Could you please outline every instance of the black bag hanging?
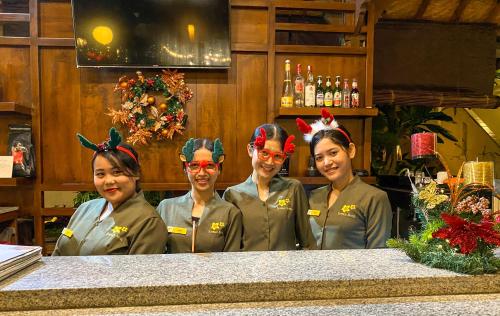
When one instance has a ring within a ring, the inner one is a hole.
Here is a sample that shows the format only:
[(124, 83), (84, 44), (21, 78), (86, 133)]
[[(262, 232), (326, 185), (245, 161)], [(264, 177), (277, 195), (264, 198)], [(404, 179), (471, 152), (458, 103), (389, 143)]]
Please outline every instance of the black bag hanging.
[(34, 177), (35, 175), (34, 150), (31, 136), (31, 126), (27, 125), (9, 125), (8, 144), (7, 155), (11, 155), (14, 157), (13, 162), (13, 177)]

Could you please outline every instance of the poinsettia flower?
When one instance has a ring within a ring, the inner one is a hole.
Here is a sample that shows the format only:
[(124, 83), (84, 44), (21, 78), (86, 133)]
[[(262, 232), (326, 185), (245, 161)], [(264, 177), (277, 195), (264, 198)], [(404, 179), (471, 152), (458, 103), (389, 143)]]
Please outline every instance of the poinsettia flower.
[(460, 246), (461, 253), (468, 254), (474, 251), (477, 247), (478, 240), (480, 239), (487, 244), (492, 245), (500, 246), (500, 233), (494, 230), (493, 229), (494, 223), (490, 221), (483, 221), (480, 223), (470, 222), (458, 216), (442, 213), (441, 216), (447, 225), (448, 226), (440, 229), (432, 234), (433, 238), (446, 239), (452, 247), (456, 246)]

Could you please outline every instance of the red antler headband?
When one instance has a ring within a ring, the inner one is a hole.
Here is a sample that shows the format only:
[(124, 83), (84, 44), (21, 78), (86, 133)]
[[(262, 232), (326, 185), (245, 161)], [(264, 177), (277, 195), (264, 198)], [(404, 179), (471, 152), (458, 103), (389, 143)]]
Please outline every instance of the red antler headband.
[(352, 142), (350, 138), (346, 132), (340, 128), (338, 122), (335, 120), (333, 115), (323, 108), (321, 112), (322, 118), (309, 125), (303, 120), (299, 118), (296, 119), (296, 122), (299, 129), (304, 135), (304, 138), (306, 142), (310, 143), (314, 134), (322, 130), (336, 130), (343, 134), (350, 144)]
[[(259, 149), (260, 149), (264, 148), (266, 140), (267, 140), (267, 135), (264, 129), (265, 128), (260, 128), (259, 131), (259, 136), (257, 136), (254, 142), (254, 146)], [(295, 144), (293, 144), (293, 140), (295, 139), (295, 135), (290, 135), (286, 140), (284, 146), (284, 150), (285, 154), (290, 154), (294, 153), (295, 149)]]

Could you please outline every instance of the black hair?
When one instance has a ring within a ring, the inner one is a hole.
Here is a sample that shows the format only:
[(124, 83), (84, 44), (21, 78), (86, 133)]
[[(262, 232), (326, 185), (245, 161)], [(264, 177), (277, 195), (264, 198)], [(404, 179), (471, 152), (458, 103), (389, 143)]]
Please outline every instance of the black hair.
[(348, 150), (350, 144), (349, 139), (351, 139), (352, 139), (350, 134), (346, 128), (342, 126), (337, 127), (345, 132), (349, 137), (348, 139), (343, 133), (336, 129), (321, 130), (314, 134), (310, 143), (310, 152), (313, 157), (314, 155), (314, 151), (315, 147), (319, 142), (321, 140), (325, 138), (329, 139), (334, 143), (342, 147), (346, 150)]
[(257, 127), (251, 137), (250, 141), (250, 145), (253, 146), (256, 138), (261, 135), (260, 134), (260, 129), (262, 128), (265, 130), (266, 134), (266, 140), (276, 140), (280, 141), (281, 145), (280, 146), (283, 151), (284, 147), (286, 141), (288, 137), (288, 133), (280, 126), (277, 124), (264, 124)]
[[(130, 155), (115, 148), (116, 149), (97, 152), (94, 156), (91, 162), (92, 166), (92, 170), (94, 171), (94, 163), (97, 156), (101, 156), (107, 159), (111, 164), (114, 168), (118, 168), (122, 170), (124, 174), (130, 177), (141, 177), (141, 171), (140, 164), (133, 159)], [(121, 143), (116, 146), (120, 146), (130, 151), (135, 157), (139, 162), (139, 158), (138, 154), (133, 147), (126, 143)], [(140, 180), (136, 180), (136, 192), (139, 192), (141, 190), (140, 185)]]
[[(195, 140), (194, 138), (193, 153), (199, 149), (204, 148), (212, 152), (214, 151), (214, 142), (211, 140), (207, 138), (196, 138)], [(222, 163), (220, 163), (219, 166), (219, 170), (222, 171)], [(182, 165), (182, 166), (185, 171), (185, 166), (183, 162)], [(218, 161), (213, 161), (216, 163), (218, 163)]]

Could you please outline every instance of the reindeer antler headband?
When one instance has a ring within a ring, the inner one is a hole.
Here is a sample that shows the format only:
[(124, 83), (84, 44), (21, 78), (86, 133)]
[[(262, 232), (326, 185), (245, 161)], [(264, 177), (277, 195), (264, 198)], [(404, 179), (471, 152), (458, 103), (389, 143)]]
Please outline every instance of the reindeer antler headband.
[[(267, 136), (264, 128), (260, 128), (259, 131), (259, 136), (257, 136), (254, 142), (254, 146), (259, 149), (263, 149), (265, 145), (266, 139), (267, 141)], [(287, 137), (287, 138), (284, 145), (284, 153), (288, 155), (290, 155), (294, 153), (295, 149), (295, 144), (292, 143), (295, 138), (294, 134)]]
[[(180, 156), (181, 161), (190, 163), (193, 160), (194, 156), (194, 144), (195, 140), (191, 137), (185, 144), (182, 149)], [(222, 142), (217, 138), (214, 142), (214, 148), (212, 152), (212, 157), (213, 161), (217, 163), (221, 163), (223, 161), (225, 156), (223, 146), (222, 147)]]
[(138, 164), (138, 159), (131, 151), (124, 147), (118, 145), (121, 141), (121, 136), (113, 126), (109, 131), (109, 136), (108, 140), (98, 144), (94, 144), (89, 140), (79, 133), (77, 133), (77, 136), (81, 144), (81, 145), (94, 151), (95, 151), (94, 156), (98, 153), (101, 152), (113, 150), (118, 150), (126, 154), (132, 158)]
[(336, 130), (343, 134), (350, 144), (352, 142), (350, 138), (346, 132), (340, 128), (338, 122), (335, 120), (333, 115), (323, 108), (321, 112), (321, 118), (310, 125), (303, 120), (299, 118), (296, 119), (296, 122), (299, 129), (304, 135), (304, 138), (306, 142), (310, 143), (314, 134), (322, 130)]

